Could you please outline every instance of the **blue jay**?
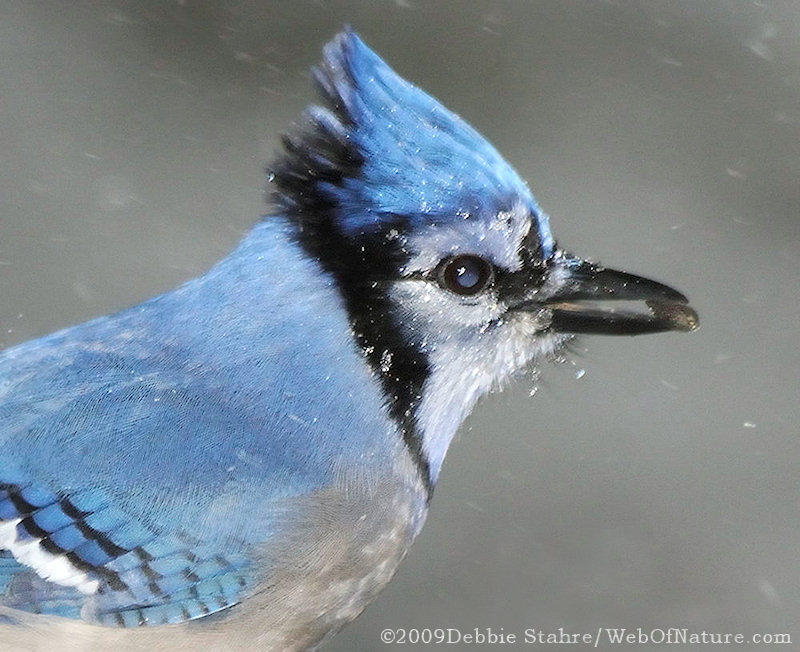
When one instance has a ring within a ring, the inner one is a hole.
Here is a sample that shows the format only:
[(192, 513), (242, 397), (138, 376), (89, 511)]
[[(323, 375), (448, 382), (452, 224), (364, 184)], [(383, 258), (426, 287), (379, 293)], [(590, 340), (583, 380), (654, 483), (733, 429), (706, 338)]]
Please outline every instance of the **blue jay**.
[(586, 262), (557, 248), (546, 217), (521, 179), (485, 139), (431, 97), (402, 79), (349, 29), (328, 44), (314, 76), (326, 105), (307, 108), (270, 172), (274, 208), (229, 255), (204, 275), (142, 304), (0, 352), (0, 639), (5, 649), (53, 645), (101, 645), (116, 649), (149, 649), (186, 643), (213, 648), (305, 649), (313, 647), (357, 615), (388, 581), (423, 525), (449, 442), (478, 398), (498, 383), (557, 352), (577, 333), (630, 334), (694, 329), (698, 318), (681, 293), (656, 282)]

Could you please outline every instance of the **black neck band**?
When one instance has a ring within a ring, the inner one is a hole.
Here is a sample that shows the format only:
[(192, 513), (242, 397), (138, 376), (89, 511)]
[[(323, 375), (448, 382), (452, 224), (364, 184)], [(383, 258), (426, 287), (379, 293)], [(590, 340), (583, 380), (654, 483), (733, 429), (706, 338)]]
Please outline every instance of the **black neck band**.
[(301, 247), (335, 278), (342, 295), (353, 332), (372, 369), (380, 379), (390, 414), (400, 428), (405, 444), (416, 467), (430, 499), (433, 488), (429, 464), (422, 445), (422, 438), (417, 428), (415, 414), (420, 402), (423, 385), (429, 374), (427, 355), (405, 341), (396, 321), (396, 314), (387, 292), (389, 282), (397, 276), (400, 263), (397, 256), (387, 255), (387, 240), (377, 235), (370, 241), (382, 241), (380, 251), (371, 250), (367, 244), (357, 243), (341, 235), (329, 220), (305, 220), (295, 215), (296, 237)]

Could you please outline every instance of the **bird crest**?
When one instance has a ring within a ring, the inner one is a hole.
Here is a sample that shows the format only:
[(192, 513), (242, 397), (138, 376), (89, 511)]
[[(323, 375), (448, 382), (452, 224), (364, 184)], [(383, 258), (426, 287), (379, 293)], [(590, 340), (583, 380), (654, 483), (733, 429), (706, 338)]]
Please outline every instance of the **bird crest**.
[(349, 28), (336, 36), (325, 48), (322, 62), (312, 72), (327, 106), (308, 106), (297, 128), (283, 139), (285, 151), (270, 170), (278, 206), (301, 221), (330, 218), (345, 237), (373, 233), (383, 227), (409, 227), (456, 219), (487, 219), (522, 203), (536, 213), (536, 205), (525, 184), (491, 144), (465, 122), (426, 93), (399, 76)]

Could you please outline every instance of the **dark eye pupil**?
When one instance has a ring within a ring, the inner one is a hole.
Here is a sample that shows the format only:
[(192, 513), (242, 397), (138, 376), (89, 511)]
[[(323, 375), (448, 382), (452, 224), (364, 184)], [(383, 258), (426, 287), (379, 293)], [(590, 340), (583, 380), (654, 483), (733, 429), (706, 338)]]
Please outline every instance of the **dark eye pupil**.
[(441, 277), (442, 285), (447, 289), (453, 292), (464, 295), (476, 294), (484, 289), (491, 282), (492, 268), (490, 264), (480, 257), (469, 255), (461, 255), (448, 260), (444, 265)]

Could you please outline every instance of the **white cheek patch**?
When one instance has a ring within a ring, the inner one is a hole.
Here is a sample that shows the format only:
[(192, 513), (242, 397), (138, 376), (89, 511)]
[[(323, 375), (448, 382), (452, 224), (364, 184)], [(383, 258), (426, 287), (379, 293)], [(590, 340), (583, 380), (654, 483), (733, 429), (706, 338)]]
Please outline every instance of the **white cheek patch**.
[(505, 307), (489, 293), (468, 297), (459, 296), (441, 288), (435, 283), (418, 280), (405, 280), (394, 283), (389, 294), (401, 313), (400, 324), (406, 336), (427, 354), (430, 372), (422, 391), (423, 397), (416, 416), (425, 454), (435, 482), (448, 446), (458, 427), (480, 397), (534, 361), (551, 355), (558, 350), (567, 338), (544, 331), (548, 324), (533, 313), (506, 314)]
[(0, 549), (9, 550), (17, 561), (33, 570), (39, 577), (63, 586), (74, 587), (82, 593), (89, 595), (96, 593), (99, 587), (99, 581), (90, 578), (86, 572), (75, 567), (66, 556), (52, 554), (44, 550), (39, 544), (39, 538), (18, 537), (17, 526), (22, 519), (17, 519), (0, 523)]
[(393, 301), (401, 308), (403, 326), (418, 334), (424, 333), (428, 337), (444, 338), (458, 333), (463, 329), (480, 329), (503, 315), (503, 307), (489, 294), (481, 294), (474, 297), (463, 297), (443, 289), (433, 282), (415, 280), (397, 281), (390, 290)]
[(417, 416), (418, 424), (423, 437), (423, 447), (429, 461), (435, 480), (451, 440), (462, 421), (469, 413), (478, 399), (491, 389), (497, 387), (533, 362), (554, 355), (568, 337), (549, 333), (543, 334), (534, 316), (526, 316), (491, 327), (485, 334), (476, 333), (473, 338), (456, 338), (439, 344), (429, 355), (431, 373), (423, 389), (423, 400)]

